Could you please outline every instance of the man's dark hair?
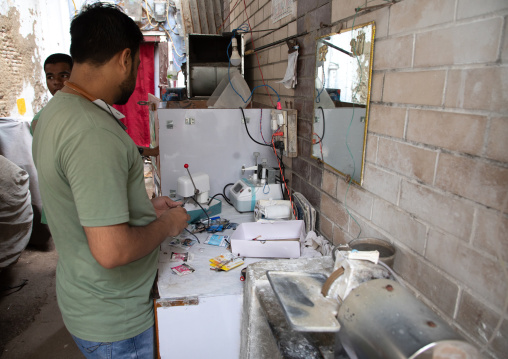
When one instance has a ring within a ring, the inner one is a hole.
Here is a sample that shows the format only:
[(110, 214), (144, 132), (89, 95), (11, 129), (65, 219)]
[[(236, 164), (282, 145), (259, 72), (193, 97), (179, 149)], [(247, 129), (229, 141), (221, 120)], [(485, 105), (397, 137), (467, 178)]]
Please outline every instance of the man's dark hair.
[(139, 28), (133, 20), (129, 17), (116, 5), (98, 3), (94, 3), (85, 7), (71, 22), (70, 30), (71, 40), (70, 53), (75, 63), (82, 63), (89, 62), (95, 65), (101, 65), (107, 62), (117, 53), (127, 48), (131, 49), (131, 54), (133, 61), (139, 49), (140, 44), (143, 40), (143, 36)]
[(73, 61), (71, 57), (69, 55), (61, 53), (56, 53), (47, 57), (44, 63), (44, 70), (47, 64), (65, 63), (69, 64), (69, 65), (72, 70), (73, 65)]

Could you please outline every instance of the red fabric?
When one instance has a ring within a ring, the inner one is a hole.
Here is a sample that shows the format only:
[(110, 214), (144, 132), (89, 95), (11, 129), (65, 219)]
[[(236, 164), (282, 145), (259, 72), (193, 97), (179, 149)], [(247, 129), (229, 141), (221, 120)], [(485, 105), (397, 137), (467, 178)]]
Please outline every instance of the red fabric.
[(148, 147), (150, 143), (149, 120), (149, 111), (148, 106), (142, 105), (138, 105), (138, 101), (148, 101), (148, 93), (154, 94), (154, 43), (142, 43), (140, 47), (140, 65), (138, 69), (136, 87), (128, 102), (124, 105), (114, 105), (114, 107), (127, 116), (121, 120), (127, 127), (127, 132), (129, 135), (138, 146)]

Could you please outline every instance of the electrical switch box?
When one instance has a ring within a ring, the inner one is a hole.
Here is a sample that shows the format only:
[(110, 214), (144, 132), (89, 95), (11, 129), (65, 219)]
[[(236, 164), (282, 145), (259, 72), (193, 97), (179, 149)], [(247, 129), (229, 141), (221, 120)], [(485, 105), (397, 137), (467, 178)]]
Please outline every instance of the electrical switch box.
[(278, 127), (277, 133), (282, 133), (282, 136), (275, 136), (274, 139), (276, 141), (282, 141), (284, 145), (283, 151), (283, 155), (287, 157), (297, 157), (297, 110), (291, 109), (274, 110), (271, 113), (272, 123), (276, 123)]

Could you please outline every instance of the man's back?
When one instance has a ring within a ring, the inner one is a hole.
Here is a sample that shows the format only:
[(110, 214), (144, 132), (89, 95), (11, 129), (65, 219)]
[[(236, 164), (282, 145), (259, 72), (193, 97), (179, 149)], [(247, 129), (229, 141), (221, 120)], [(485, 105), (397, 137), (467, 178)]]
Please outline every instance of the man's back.
[(146, 194), (143, 176), (143, 163), (136, 146), (112, 115), (84, 98), (59, 91), (48, 104), (41, 116), (34, 139), (33, 152), (39, 175), (41, 192), (49, 224), (59, 255), (57, 271), (57, 291), (59, 304), (66, 326), (73, 335), (92, 341), (114, 341), (126, 339), (153, 325), (153, 308), (148, 294), (155, 275), (157, 264), (158, 248), (147, 256), (126, 265), (111, 269), (107, 269), (100, 265), (91, 254), (83, 227), (109, 226), (124, 223), (134, 226), (145, 226), (156, 218), (154, 209)]

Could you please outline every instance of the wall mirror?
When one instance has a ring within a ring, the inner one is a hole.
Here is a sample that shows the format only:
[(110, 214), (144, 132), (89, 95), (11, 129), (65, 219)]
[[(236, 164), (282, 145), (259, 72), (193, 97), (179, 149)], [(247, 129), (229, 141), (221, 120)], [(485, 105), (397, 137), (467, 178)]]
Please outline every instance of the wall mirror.
[(315, 82), (313, 134), (312, 157), (320, 160), (336, 171), (360, 185), (363, 183), (363, 173), (370, 95), (373, 50), (375, 31), (375, 22), (371, 22), (344, 30), (339, 33), (330, 34), (317, 39)]

